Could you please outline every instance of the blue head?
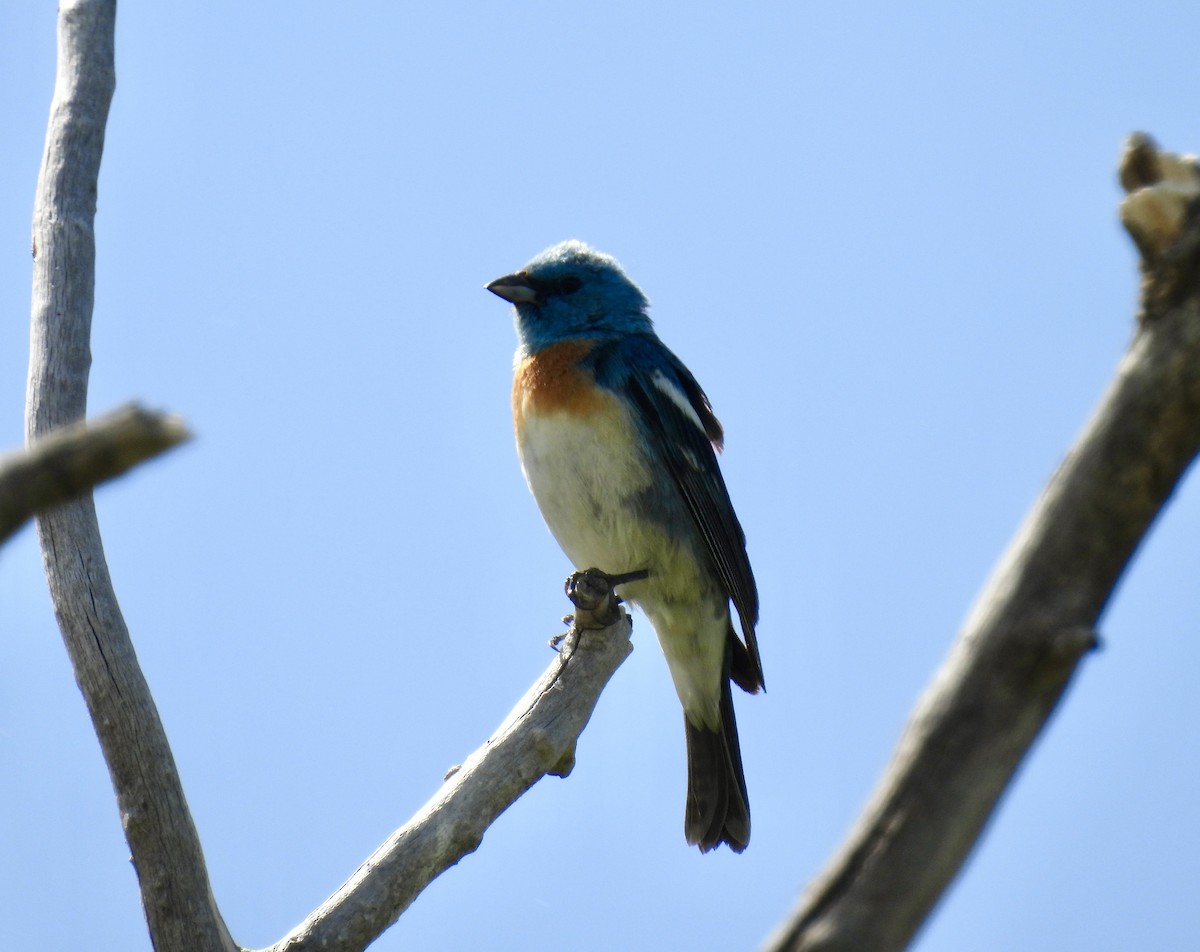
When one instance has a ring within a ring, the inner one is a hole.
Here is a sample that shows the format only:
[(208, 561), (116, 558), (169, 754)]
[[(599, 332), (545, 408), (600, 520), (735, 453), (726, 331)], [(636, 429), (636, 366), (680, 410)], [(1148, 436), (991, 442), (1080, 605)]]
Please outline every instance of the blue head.
[(551, 247), (534, 258), (519, 272), (498, 279), (487, 285), (487, 289), (514, 304), (515, 321), (523, 352), (533, 353), (551, 344), (573, 337), (600, 337), (633, 333), (652, 333), (652, 324), (646, 312), (649, 302), (641, 291), (625, 274), (615, 259), (592, 249), (582, 242), (570, 240)]

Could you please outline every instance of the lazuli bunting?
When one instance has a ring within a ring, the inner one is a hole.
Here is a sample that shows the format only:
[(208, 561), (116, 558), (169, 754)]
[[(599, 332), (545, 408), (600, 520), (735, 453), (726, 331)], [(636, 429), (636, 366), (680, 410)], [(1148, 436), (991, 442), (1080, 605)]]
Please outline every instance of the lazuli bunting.
[[(517, 447), (526, 480), (554, 537), (577, 569), (597, 568), (613, 576), (646, 570), (646, 578), (621, 584), (617, 593), (645, 612), (657, 634), (684, 711), (688, 759), (685, 837), (705, 852), (724, 842), (740, 853), (749, 841), (750, 817), (729, 681), (753, 694), (765, 685), (755, 635), (759, 602), (742, 532), (717, 463), (724, 433), (703, 390), (685, 366), (657, 337), (647, 312), (648, 300), (614, 259), (574, 240), (544, 250), (520, 271), (491, 282), (486, 288), (514, 305), (518, 344), (512, 400)], [(734, 633), (729, 606), (731, 600), (739, 618), (742, 640)]]

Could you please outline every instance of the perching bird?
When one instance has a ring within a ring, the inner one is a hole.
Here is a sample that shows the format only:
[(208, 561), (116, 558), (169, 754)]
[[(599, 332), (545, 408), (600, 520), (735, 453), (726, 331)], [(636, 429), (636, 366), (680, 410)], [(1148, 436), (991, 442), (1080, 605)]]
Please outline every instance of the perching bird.
[[(514, 305), (518, 341), (512, 404), (517, 446), (526, 480), (553, 535), (577, 569), (597, 568), (611, 575), (648, 570), (648, 578), (619, 585), (618, 594), (642, 609), (656, 631), (684, 710), (688, 760), (685, 837), (705, 852), (724, 842), (740, 853), (749, 841), (750, 817), (729, 681), (754, 694), (765, 685), (755, 635), (759, 602), (742, 532), (716, 461), (724, 433), (702, 389), (685, 366), (658, 338), (647, 313), (648, 301), (615, 260), (576, 240), (550, 247), (516, 273), (492, 281), (486, 288)], [(731, 625), (730, 600), (738, 615), (744, 643)]]

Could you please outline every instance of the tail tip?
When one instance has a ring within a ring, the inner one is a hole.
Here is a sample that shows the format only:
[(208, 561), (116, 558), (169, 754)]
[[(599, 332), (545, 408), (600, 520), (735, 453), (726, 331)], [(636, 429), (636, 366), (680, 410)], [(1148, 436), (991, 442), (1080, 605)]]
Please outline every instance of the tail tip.
[[(726, 823), (714, 832), (706, 830), (702, 832), (685, 828), (685, 836), (689, 845), (698, 847), (701, 853), (709, 853), (725, 843), (733, 853), (740, 854), (747, 848), (749, 839), (748, 816), (744, 822), (729, 823), (730, 818), (726, 818)], [(737, 829), (731, 829), (732, 825)]]

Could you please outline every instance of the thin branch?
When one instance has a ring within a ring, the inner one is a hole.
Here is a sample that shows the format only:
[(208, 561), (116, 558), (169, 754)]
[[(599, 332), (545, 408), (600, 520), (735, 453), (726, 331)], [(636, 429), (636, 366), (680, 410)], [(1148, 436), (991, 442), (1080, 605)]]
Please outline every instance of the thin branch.
[(1122, 209), (1123, 218), (1143, 255), (1143, 298), (1136, 336), (1101, 404), (1026, 520), (982, 592), (951, 653), (917, 705), (882, 780), (848, 838), (764, 948), (770, 952), (904, 949), (969, 853), (998, 800), (1095, 639), (1093, 631), (1126, 565), (1200, 448), (1200, 178), (1194, 161), (1159, 153), (1145, 136), (1132, 138), (1122, 165), (1122, 182), (1130, 193)]
[(100, 483), (124, 474), (137, 465), (191, 438), (187, 428), (178, 417), (130, 405), (85, 424), (74, 424), (52, 432), (23, 452), (16, 452), (0, 458), (0, 543), (4, 542), (34, 514), (80, 495)]
[[(159, 716), (140, 669), (109, 578), (91, 497), (66, 504), (38, 517), (37, 524), (50, 590), (63, 637), (107, 762), (138, 877), (152, 942), (160, 952), (229, 952), (235, 948), (212, 898), (200, 845)], [(57, 73), (33, 222), (34, 278), (26, 425), (30, 443), (85, 416), (95, 264), (94, 221), (98, 178), (108, 109), (115, 85), (114, 48), (115, 0), (60, 0)]]
[(447, 775), (446, 782), (409, 823), (391, 835), (334, 894), (293, 931), (270, 948), (269, 952), (346, 952), (365, 948), (393, 923), (431, 881), (479, 846), (484, 833), (497, 817), (544, 775), (566, 776), (574, 766), (575, 746), (605, 685), (631, 650), (629, 617), (620, 609), (608, 628), (580, 629), (587, 611), (581, 610), (555, 661), (523, 697), (489, 740)]

